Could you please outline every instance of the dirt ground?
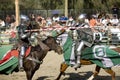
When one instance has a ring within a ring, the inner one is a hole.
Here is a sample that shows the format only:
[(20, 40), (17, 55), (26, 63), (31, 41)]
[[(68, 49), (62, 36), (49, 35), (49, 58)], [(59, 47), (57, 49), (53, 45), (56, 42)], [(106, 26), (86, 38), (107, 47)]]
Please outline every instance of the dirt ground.
[[(49, 52), (48, 53), (44, 60), (42, 65), (40, 67), (38, 71), (37, 70), (33, 77), (33, 80), (55, 80), (57, 76), (59, 73), (60, 65), (63, 60), (63, 55), (58, 55), (58, 54), (53, 52), (53, 51)], [(95, 66), (94, 64), (92, 65), (85, 65), (81, 67), (81, 68), (76, 71), (73, 68), (69, 67), (66, 71), (66, 75), (61, 77), (61, 79), (59, 80), (88, 80), (86, 79), (92, 75), (92, 71), (94, 71)], [(15, 72), (9, 75), (1, 75), (0, 73), (0, 80), (26, 80), (26, 77), (25, 72)], [(98, 76), (93, 80), (111, 80), (111, 79), (110, 75), (106, 73), (102, 68), (99, 74), (99, 76)], [(113, 69), (116, 73), (116, 80), (120, 80), (120, 67), (113, 67)]]

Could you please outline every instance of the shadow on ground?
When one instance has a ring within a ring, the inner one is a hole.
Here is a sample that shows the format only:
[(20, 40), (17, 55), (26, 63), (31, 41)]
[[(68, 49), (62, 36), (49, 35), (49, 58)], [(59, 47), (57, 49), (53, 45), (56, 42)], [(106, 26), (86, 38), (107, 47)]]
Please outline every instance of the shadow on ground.
[[(73, 73), (68, 73), (64, 74), (69, 76), (70, 77), (66, 77), (64, 78), (59, 80), (86, 80), (93, 74), (90, 70), (89, 72), (85, 72)], [(103, 76), (99, 75), (97, 76), (92, 80), (111, 80), (111, 76)], [(49, 78), (54, 76), (43, 76), (41, 77), (40, 77), (36, 80), (52, 80)], [(116, 80), (120, 80), (120, 76), (116, 76)]]
[[(69, 73), (65, 74), (70, 76), (69, 77), (62, 79), (65, 80), (86, 80), (93, 74), (90, 70), (89, 72), (85, 72), (73, 73)], [(103, 76), (99, 75), (97, 76), (92, 80), (111, 80), (111, 76)], [(116, 76), (116, 80), (120, 80), (120, 76)]]
[(37, 79), (38, 80), (52, 80), (47, 78), (54, 77), (52, 76), (42, 76)]

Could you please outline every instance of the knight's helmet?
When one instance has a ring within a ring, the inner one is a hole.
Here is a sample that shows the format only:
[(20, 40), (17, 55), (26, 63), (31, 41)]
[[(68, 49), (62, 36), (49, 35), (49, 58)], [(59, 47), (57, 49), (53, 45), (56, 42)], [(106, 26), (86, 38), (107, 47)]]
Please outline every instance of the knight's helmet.
[(86, 14), (80, 14), (78, 17), (78, 19), (80, 23), (84, 23), (86, 16)]
[(30, 20), (28, 16), (24, 15), (20, 15), (20, 24), (25, 26), (26, 25), (27, 25)]
[(21, 39), (23, 39), (27, 37), (27, 35), (25, 31), (26, 30), (28, 25), (30, 21), (28, 17), (25, 15), (20, 15), (20, 25), (18, 27), (18, 34), (19, 34)]

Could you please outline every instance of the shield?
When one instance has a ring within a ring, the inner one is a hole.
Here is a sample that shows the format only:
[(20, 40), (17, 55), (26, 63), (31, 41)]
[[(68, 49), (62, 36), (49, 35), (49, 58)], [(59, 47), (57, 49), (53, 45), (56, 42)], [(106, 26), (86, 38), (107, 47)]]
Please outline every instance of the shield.
[(85, 42), (85, 45), (89, 46), (90, 48), (94, 42), (93, 37), (93, 33), (91, 29), (92, 28), (82, 28), (78, 30), (77, 31), (79, 35), (78, 36), (79, 39)]

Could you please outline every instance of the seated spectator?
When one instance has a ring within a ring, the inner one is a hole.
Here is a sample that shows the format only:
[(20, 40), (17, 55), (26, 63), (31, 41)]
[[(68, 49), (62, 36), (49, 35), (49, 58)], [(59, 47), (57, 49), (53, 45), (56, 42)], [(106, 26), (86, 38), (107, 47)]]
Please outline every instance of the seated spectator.
[(97, 19), (97, 24), (96, 22), (97, 26), (102, 26), (102, 16), (100, 14)]
[(60, 17), (59, 20), (60, 25), (65, 26), (66, 26), (66, 21), (67, 23), (68, 18), (63, 15), (63, 16)]
[(111, 26), (110, 18), (107, 14), (105, 17), (106, 18), (102, 20), (102, 24), (105, 26)]
[(46, 21), (46, 25), (49, 26), (53, 25), (52, 24), (52, 19), (49, 17), (47, 17)]
[(115, 14), (112, 19), (110, 21), (113, 26), (117, 26), (119, 24), (119, 20)]
[(5, 22), (1, 19), (0, 20), (0, 27), (4, 27), (5, 26)]
[(53, 28), (57, 27), (61, 27), (61, 26), (58, 21), (54, 21), (56, 22), (53, 22), (51, 27), (55, 27)]
[(119, 14), (119, 10), (120, 10), (118, 6), (117, 5), (113, 5), (112, 10), (112, 14), (117, 16), (118, 18)]
[(15, 30), (16, 28), (16, 22), (12, 22), (10, 25), (10, 29)]
[(57, 22), (55, 21), (59, 22), (60, 17), (56, 14), (57, 15), (53, 16), (52, 20), (54, 21), (52, 22)]
[(92, 31), (95, 31), (94, 27), (96, 26), (97, 22), (97, 21), (93, 15), (89, 21), (90, 29), (91, 27)]
[(7, 15), (5, 19), (5, 23), (7, 28), (9, 28), (10, 27), (11, 19), (9, 15)]
[(41, 27), (45, 27), (46, 26), (46, 22), (45, 18), (42, 18), (41, 25)]
[(1, 19), (0, 20), (0, 33), (2, 29), (4, 32), (6, 30), (5, 26), (5, 22)]
[(70, 16), (67, 23), (67, 26), (73, 26), (75, 23), (75, 21), (72, 16)]

